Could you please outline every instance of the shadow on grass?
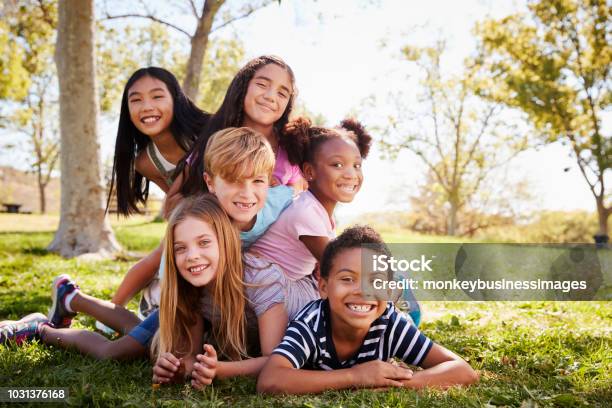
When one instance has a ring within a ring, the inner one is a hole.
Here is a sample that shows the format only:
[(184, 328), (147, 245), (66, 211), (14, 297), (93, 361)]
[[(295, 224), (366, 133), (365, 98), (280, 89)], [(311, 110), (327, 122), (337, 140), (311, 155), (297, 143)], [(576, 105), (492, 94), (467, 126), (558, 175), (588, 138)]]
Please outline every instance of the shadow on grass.
[(35, 312), (40, 312), (46, 314), (48, 309), (51, 305), (51, 298), (50, 293), (35, 295), (30, 294), (26, 296), (15, 286), (14, 292), (2, 293), (0, 295), (0, 320), (16, 320), (21, 318), (27, 314)]

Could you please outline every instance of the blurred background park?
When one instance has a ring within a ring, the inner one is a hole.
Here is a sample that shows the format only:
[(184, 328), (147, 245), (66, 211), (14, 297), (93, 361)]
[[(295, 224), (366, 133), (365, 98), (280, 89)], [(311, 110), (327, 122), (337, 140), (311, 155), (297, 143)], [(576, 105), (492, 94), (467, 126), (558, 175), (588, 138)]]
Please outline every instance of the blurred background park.
[[(213, 113), (218, 107), (231, 78), (248, 59), (263, 54), (278, 54), (295, 70), (298, 90), (298, 113), (307, 114), (318, 123), (332, 126), (348, 115), (357, 117), (372, 131), (377, 143), (364, 168), (365, 182), (355, 201), (340, 208), (337, 215), (342, 225), (358, 220), (395, 233), (453, 236), (496, 242), (593, 242), (593, 235), (607, 235), (610, 209), (611, 155), (610, 3), (605, 1), (495, 1), (483, 0), (414, 2), (374, 0), (352, 1), (217, 1), (206, 16), (202, 1), (118, 1), (94, 1), (99, 158), (104, 185), (110, 180), (121, 93), (128, 76), (140, 66), (157, 65), (173, 71), (200, 107)], [(15, 223), (4, 217), (0, 230), (17, 230), (40, 219), (51, 230), (58, 221), (60, 209), (60, 126), (58, 76), (54, 55), (58, 20), (56, 1), (5, 0), (2, 6), (0, 28), (1, 71), (0, 92), (0, 203), (21, 205), (19, 211), (48, 217), (23, 217)], [(205, 48), (197, 78), (185, 79), (199, 41)], [(153, 189), (148, 211), (154, 218), (163, 194)], [(207, 33), (197, 29), (205, 17), (213, 19)]]
[[(246, 61), (261, 54), (278, 54), (294, 69), (299, 92), (296, 113), (309, 115), (315, 123), (333, 126), (346, 116), (355, 116), (369, 128), (376, 142), (364, 166), (365, 183), (354, 201), (338, 209), (339, 230), (354, 221), (374, 225), (388, 242), (463, 242), (592, 243), (597, 235), (602, 270), (609, 275), (612, 253), (606, 247), (611, 203), (612, 109), (612, 45), (611, 2), (606, 0), (466, 0), (459, 1), (341, 0), (170, 0), (4, 0), (0, 5), (0, 175), (0, 309), (0, 320), (16, 318), (51, 306), (49, 285), (55, 275), (70, 273), (88, 294), (109, 300), (131, 265), (158, 245), (164, 234), (164, 222), (153, 222), (161, 207), (162, 192), (153, 190), (142, 215), (123, 218), (105, 214), (121, 96), (126, 79), (140, 66), (161, 65), (176, 74), (188, 95), (204, 110), (216, 111), (233, 76)], [(22, 347), (0, 345), (0, 385), (16, 387), (70, 387), (70, 404), (93, 406), (416, 406), (609, 407), (612, 400), (612, 307), (610, 302), (423, 302), (423, 332), (464, 357), (481, 375), (481, 383), (469, 389), (371, 392), (365, 391), (328, 392), (320, 396), (257, 397), (253, 378), (220, 381), (200, 394), (183, 385), (151, 389), (149, 361), (119, 363), (92, 359), (35, 343)], [(76, 256), (106, 249), (123, 249), (101, 259)], [(79, 314), (73, 327), (94, 329), (94, 319)], [(85, 20), (79, 35), (65, 34)], [(135, 311), (136, 299), (127, 306)]]

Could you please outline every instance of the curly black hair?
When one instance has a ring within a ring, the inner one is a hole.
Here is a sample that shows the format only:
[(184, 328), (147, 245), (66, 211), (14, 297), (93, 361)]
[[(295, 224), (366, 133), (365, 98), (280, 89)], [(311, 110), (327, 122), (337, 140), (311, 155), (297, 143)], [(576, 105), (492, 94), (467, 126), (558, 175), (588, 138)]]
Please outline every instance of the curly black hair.
[(318, 149), (327, 141), (339, 137), (348, 139), (353, 141), (358, 148), (362, 158), (366, 158), (369, 152), (372, 138), (361, 123), (354, 119), (350, 118), (343, 120), (338, 128), (328, 128), (315, 126), (311, 126), (311, 122), (306, 118), (302, 117), (298, 117), (290, 122), (281, 137), (290, 162), (298, 165), (303, 169), (303, 163), (313, 163)]
[(339, 254), (348, 249), (359, 248), (366, 248), (391, 257), (391, 252), (381, 237), (372, 227), (365, 225), (355, 225), (348, 228), (340, 235), (328, 243), (323, 253), (320, 265), (320, 275), (323, 279), (328, 277), (334, 260)]

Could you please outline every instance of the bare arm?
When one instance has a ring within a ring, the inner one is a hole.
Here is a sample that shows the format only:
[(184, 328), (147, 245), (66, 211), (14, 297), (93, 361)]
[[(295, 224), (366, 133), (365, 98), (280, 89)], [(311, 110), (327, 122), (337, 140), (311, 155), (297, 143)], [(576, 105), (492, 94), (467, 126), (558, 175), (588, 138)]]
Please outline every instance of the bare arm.
[(125, 306), (132, 297), (146, 286), (154, 277), (159, 267), (161, 259), (161, 255), (163, 251), (161, 243), (155, 250), (132, 266), (123, 279), (111, 301), (118, 305)]
[(269, 356), (276, 347), (281, 342), (286, 329), (287, 329), (288, 319), (287, 313), (284, 304), (276, 304), (261, 315), (258, 319), (258, 327), (260, 335), (260, 345), (262, 356)]
[(327, 245), (329, 241), (329, 238), (321, 236), (300, 236), (299, 239), (301, 241), (305, 244), (308, 249), (317, 260), (320, 261), (324, 250)]
[(166, 197), (164, 203), (164, 218), (168, 218), (171, 212), (182, 199), (183, 197), (180, 191), (184, 182), (186, 174), (188, 174), (189, 168), (190, 166), (186, 165), (182, 172), (178, 174), (176, 178), (166, 193)]
[(447, 388), (454, 385), (468, 385), (479, 381), (479, 376), (465, 360), (440, 345), (434, 344), (421, 365), (425, 370), (415, 372), (412, 378), (403, 382), (406, 387), (417, 389), (432, 386), (443, 388)]
[(263, 357), (261, 357), (232, 362), (219, 362), (217, 368), (217, 378), (223, 378), (245, 375), (252, 376), (257, 376), (267, 361), (269, 356), (273, 350), (281, 341), (287, 326), (288, 320), (287, 313), (284, 304), (276, 304), (261, 315), (258, 319), (258, 327), (260, 335), (260, 346)]
[(164, 177), (160, 174), (158, 170), (151, 161), (147, 155), (145, 149), (138, 154), (135, 160), (134, 164), (135, 170), (139, 173), (144, 177), (148, 179), (157, 185), (164, 193), (168, 192), (169, 187)]
[[(179, 355), (176, 351), (164, 353), (158, 357), (153, 368), (153, 376), (152, 381), (157, 384), (168, 383), (175, 383), (183, 381), (186, 373), (193, 373), (194, 366), (196, 363), (196, 354), (202, 349), (203, 329), (203, 321), (200, 316), (196, 316), (196, 322), (190, 329), (192, 342), (190, 351), (182, 358), (176, 357)], [(185, 341), (188, 339), (180, 339)]]
[(257, 391), (261, 393), (287, 393), (294, 394), (317, 393), (325, 391), (352, 388), (390, 387), (403, 387), (402, 380), (408, 380), (412, 375), (412, 371), (383, 361), (375, 360), (346, 369), (333, 370), (329, 371), (296, 369), (292, 366), (288, 359), (280, 355), (275, 354), (270, 357), (268, 362), (263, 369), (258, 379), (257, 386)]

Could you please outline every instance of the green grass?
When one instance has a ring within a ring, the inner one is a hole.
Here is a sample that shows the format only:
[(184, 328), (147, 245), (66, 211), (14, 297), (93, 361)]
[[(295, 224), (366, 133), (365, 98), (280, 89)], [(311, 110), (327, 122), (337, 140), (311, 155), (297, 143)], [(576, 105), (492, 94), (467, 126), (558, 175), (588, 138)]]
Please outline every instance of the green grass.
[[(429, 337), (465, 357), (481, 375), (480, 384), (469, 388), (444, 391), (430, 390), (417, 393), (409, 390), (328, 392), (320, 395), (272, 397), (257, 396), (254, 379), (240, 378), (218, 382), (203, 392), (198, 392), (185, 385), (176, 385), (153, 390), (150, 383), (151, 363), (145, 360), (126, 362), (97, 361), (74, 352), (57, 349), (34, 342), (25, 347), (0, 346), (0, 385), (4, 387), (69, 387), (71, 405), (102, 406), (285, 406), (308, 407), (320, 406), (455, 407), (505, 406), (512, 407), (606, 407), (612, 405), (612, 302), (423, 302), (424, 320), (421, 328)], [(127, 257), (112, 261), (90, 262), (63, 259), (44, 250), (52, 237), (52, 232), (35, 232), (35, 220), (27, 223), (29, 231), (0, 233), (0, 319), (18, 318), (33, 311), (45, 311), (50, 306), (49, 285), (55, 275), (66, 272), (75, 277), (85, 292), (103, 298), (110, 297), (134, 259)], [(147, 223), (142, 219), (113, 223), (118, 239), (128, 251), (144, 252), (153, 249), (163, 234), (164, 224)], [(389, 241), (436, 242), (440, 240), (389, 234)], [(93, 329), (93, 318), (78, 316), (73, 325)], [(0, 216), (0, 231), (17, 231), (17, 227), (4, 225)]]

